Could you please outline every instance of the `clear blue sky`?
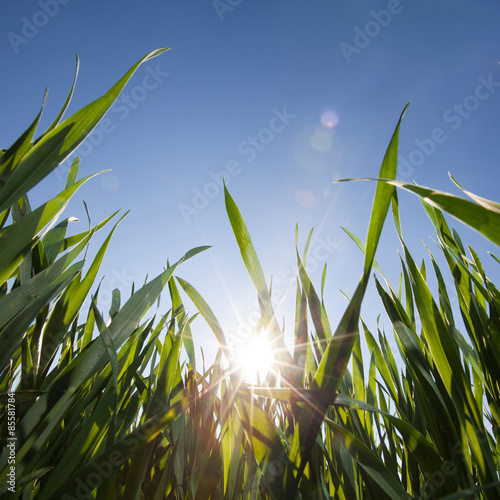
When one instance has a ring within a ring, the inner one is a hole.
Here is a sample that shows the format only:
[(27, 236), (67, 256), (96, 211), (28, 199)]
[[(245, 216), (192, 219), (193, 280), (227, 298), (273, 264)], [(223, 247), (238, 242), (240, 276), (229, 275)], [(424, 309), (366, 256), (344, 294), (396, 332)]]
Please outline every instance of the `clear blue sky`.
[[(126, 296), (133, 280), (141, 284), (147, 272), (151, 278), (193, 246), (209, 244), (214, 248), (183, 265), (177, 273), (199, 288), (227, 330), (236, 331), (238, 321), (233, 305), (244, 322), (254, 309), (255, 296), (243, 266), (225, 214), (220, 179), (224, 170), (228, 187), (246, 219), (267, 277), (273, 274), (276, 292), (284, 292), (295, 268), (294, 227), (298, 222), (302, 244), (310, 228), (315, 225), (317, 238), (310, 253), (318, 264), (310, 273), (319, 287), (322, 265), (328, 261), (326, 305), (335, 326), (346, 303), (338, 289), (353, 291), (361, 273), (362, 257), (339, 227), (345, 226), (364, 239), (375, 185), (370, 183), (332, 184), (332, 180), (349, 177), (375, 176), (403, 105), (412, 100), (402, 126), (400, 139), (401, 171), (399, 179), (456, 192), (446, 172), (450, 171), (469, 191), (499, 201), (500, 103), (500, 6), (496, 0), (468, 1), (399, 0), (336, 2), (221, 0), (216, 2), (154, 1), (29, 1), (3, 3), (0, 23), (2, 110), (0, 125), (1, 147), (9, 147), (37, 114), (46, 85), (50, 93), (40, 129), (49, 125), (59, 110), (73, 79), (76, 52), (81, 59), (80, 74), (69, 114), (103, 94), (136, 61), (152, 49), (170, 46), (171, 50), (140, 67), (109, 114), (106, 126), (81, 148), (81, 176), (109, 168), (113, 171), (92, 181), (79, 192), (65, 213), (80, 218), (73, 231), (86, 227), (82, 199), (88, 203), (94, 224), (116, 209), (132, 210), (114, 237), (104, 264), (103, 300), (116, 285)], [(431, 245), (432, 228), (412, 195), (401, 193), (403, 229), (415, 254), (425, 255), (421, 239)], [(399, 272), (397, 252), (399, 246), (389, 219), (377, 260), (395, 283)], [(57, 170), (30, 195), (35, 206), (64, 187)], [(461, 228), (461, 233), (479, 252), (489, 270), (499, 275), (486, 250), (500, 251), (470, 231)], [(371, 291), (362, 314), (372, 326), (382, 305)], [(199, 331), (198, 346), (212, 339), (199, 319)], [(292, 325), (293, 317), (285, 306), (286, 324)]]

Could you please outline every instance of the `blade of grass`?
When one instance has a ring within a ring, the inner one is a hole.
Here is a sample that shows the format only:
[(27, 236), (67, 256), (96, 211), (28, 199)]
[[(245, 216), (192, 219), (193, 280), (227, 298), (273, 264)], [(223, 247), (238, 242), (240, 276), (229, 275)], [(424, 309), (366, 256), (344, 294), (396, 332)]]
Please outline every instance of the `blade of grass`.
[(0, 187), (0, 213), (6, 209), (26, 193), (67, 158), (85, 139), (96, 126), (115, 101), (130, 78), (141, 64), (159, 55), (169, 49), (162, 48), (152, 51), (142, 58), (103, 96), (89, 104), (61, 123), (41, 138), (34, 147), (28, 151), (6, 180), (4, 185)]

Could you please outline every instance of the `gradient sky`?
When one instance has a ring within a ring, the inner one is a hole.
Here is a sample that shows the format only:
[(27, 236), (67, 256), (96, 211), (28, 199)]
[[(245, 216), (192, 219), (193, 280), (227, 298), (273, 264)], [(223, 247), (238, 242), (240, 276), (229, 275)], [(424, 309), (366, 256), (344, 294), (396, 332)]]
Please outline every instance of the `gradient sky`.
[[(113, 171), (93, 180), (78, 192), (64, 215), (79, 217), (72, 230), (78, 232), (87, 226), (82, 200), (86, 201), (95, 224), (117, 209), (132, 210), (115, 234), (103, 265), (102, 308), (108, 307), (111, 290), (117, 286), (126, 297), (132, 282), (142, 283), (148, 273), (150, 279), (192, 247), (208, 244), (214, 248), (179, 267), (178, 274), (193, 284), (209, 303), (227, 331), (237, 332), (239, 323), (248, 321), (255, 308), (255, 294), (242, 263), (226, 216), (220, 182), (223, 175), (247, 222), (267, 278), (273, 275), (275, 292), (285, 295), (295, 271), (294, 230), (298, 222), (301, 246), (313, 225), (317, 236), (310, 251), (312, 280), (319, 286), (323, 264), (329, 263), (325, 301), (334, 327), (347, 303), (338, 290), (353, 291), (362, 272), (362, 255), (339, 228), (343, 225), (364, 239), (375, 187), (373, 183), (331, 183), (337, 178), (375, 176), (401, 111), (408, 101), (412, 101), (401, 128), (399, 179), (457, 193), (448, 171), (471, 192), (499, 201), (500, 105), (500, 5), (496, 0), (460, 1), (401, 0), (334, 2), (231, 0), (187, 2), (179, 0), (123, 1), (32, 0), (3, 2), (0, 30), (2, 109), (0, 124), (1, 148), (9, 147), (39, 111), (45, 86), (50, 92), (39, 132), (53, 121), (73, 80), (76, 52), (81, 62), (77, 87), (67, 116), (106, 92), (138, 59), (156, 47), (172, 49), (140, 67), (97, 132), (80, 148), (82, 176), (109, 168)], [(433, 249), (432, 228), (414, 195), (400, 193), (403, 231), (417, 257), (426, 254), (421, 239)], [(390, 218), (376, 258), (396, 286), (399, 273), (398, 244)], [(64, 165), (30, 193), (35, 207), (64, 188)], [(485, 250), (500, 251), (470, 230), (459, 228), (464, 240), (478, 251), (488, 271), (498, 279), (498, 267)], [(361, 315), (372, 326), (383, 307), (371, 288)], [(199, 318), (194, 329), (196, 346), (206, 346), (213, 338)], [(283, 308), (286, 325), (293, 325), (290, 303)]]

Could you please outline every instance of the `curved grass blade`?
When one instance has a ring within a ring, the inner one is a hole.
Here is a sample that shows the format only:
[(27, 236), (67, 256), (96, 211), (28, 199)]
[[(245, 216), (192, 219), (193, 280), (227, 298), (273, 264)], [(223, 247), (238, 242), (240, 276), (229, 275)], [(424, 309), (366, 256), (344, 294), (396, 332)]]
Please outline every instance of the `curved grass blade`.
[[(368, 231), (365, 252), (365, 262), (363, 276), (321, 361), (315, 376), (315, 381), (319, 389), (323, 389), (335, 392), (345, 371), (354, 343), (354, 338), (358, 333), (358, 322), (362, 302), (368, 281), (368, 276), (374, 261), (375, 251), (381, 234), (383, 223), (387, 214), (394, 188), (383, 183), (378, 183), (373, 205)], [(409, 104), (407, 104), (402, 112), (384, 157), (379, 175), (388, 178), (395, 178), (396, 174), (399, 132), (400, 124)]]
[(48, 133), (54, 129), (58, 125), (69, 105), (71, 101), (74, 91), (78, 75), (80, 63), (79, 58), (77, 53), (76, 56), (76, 63), (74, 79), (68, 95), (63, 106), (55, 119), (51, 125), (49, 126), (44, 135)]
[(381, 489), (380, 493), (385, 492), (387, 498), (392, 500), (397, 499), (406, 500), (410, 500), (411, 496), (403, 489), (399, 480), (391, 474), (380, 459), (360, 440), (353, 434), (346, 429), (327, 418), (325, 421), (335, 434), (342, 442), (348, 452)]
[(219, 344), (227, 359), (231, 362), (232, 356), (226, 341), (225, 335), (214, 313), (206, 302), (196, 289), (182, 278), (176, 277), (177, 280), (185, 292), (195, 305), (203, 317), (214, 333)]
[[(350, 231), (347, 229), (343, 227), (341, 227), (342, 230), (347, 233), (347, 234), (353, 241), (365, 256), (366, 253), (366, 246), (363, 240), (355, 235)], [(375, 258), (373, 261), (373, 266), (383, 277), (384, 275), (377, 262)]]
[(83, 108), (61, 123), (48, 133), (42, 136), (37, 144), (32, 148), (28, 152), (17, 165), (13, 167), (13, 171), (0, 188), (0, 214), (25, 194), (67, 158), (85, 139), (89, 135), (112, 105), (130, 78), (141, 64), (161, 54), (167, 49), (163, 48), (152, 51), (142, 58), (103, 96)]
[(482, 200), (481, 204), (470, 201), (442, 191), (381, 177), (379, 178), (360, 178), (342, 179), (335, 182), (369, 180), (404, 189), (417, 195), (430, 205), (441, 210), (445, 211), (464, 224), (475, 230), (494, 243), (500, 246), (500, 209), (498, 204), (473, 195), (475, 201)]
[(290, 383), (294, 386), (299, 386), (301, 377), (298, 371), (294, 370), (295, 367), (293, 359), (285, 344), (283, 337), (283, 333), (277, 323), (268, 289), (262, 268), (243, 217), (239, 209), (224, 184), (224, 190), (226, 211), (234, 234), (245, 266), (254, 286), (257, 291), (266, 330), (270, 336), (270, 340), (274, 348), (276, 360), (285, 383)]
[(42, 105), (38, 114), (28, 128), (4, 154), (0, 158), (0, 187), (3, 187), (12, 170), (22, 158), (32, 147), (32, 139), (39, 122), (46, 102), (47, 94), (47, 89), (44, 94)]
[[(34, 284), (29, 281), (24, 284), (28, 286), (23, 290), (21, 290), (19, 299), (23, 301), (22, 293), (34, 286), (40, 290), (26, 303), (22, 311), (13, 311), (18, 313), (3, 327), (0, 333), (2, 344), (2, 349), (0, 352), (0, 367), (2, 370), (9, 364), (9, 359), (22, 340), (26, 338), (25, 333), (31, 323), (46, 306), (74, 280), (83, 267), (84, 262), (80, 261), (54, 277), (52, 272), (47, 281), (37, 280)], [(3, 300), (10, 299), (10, 293)]]
[[(58, 425), (70, 406), (78, 388), (90, 378), (105, 367), (107, 360), (103, 344), (94, 342), (84, 351), (79, 355), (55, 378), (47, 389), (47, 393), (40, 397), (20, 422), (18, 428), (22, 435), (26, 437), (22, 445), (17, 452), (17, 470), (20, 475), (36, 458), (36, 452), (42, 448), (52, 430)], [(206, 249), (208, 247), (198, 247), (188, 252), (178, 261), (149, 283), (145, 284), (142, 288), (136, 291), (124, 305), (108, 327), (116, 347), (120, 347), (132, 333), (148, 310), (153, 306), (161, 292), (171, 278), (174, 271), (181, 263)], [(0, 468), (5, 472), (5, 454), (1, 457)], [(47, 403), (55, 396), (57, 401), (52, 407)], [(63, 395), (59, 395), (61, 383), (65, 388)]]
[(22, 261), (24, 255), (28, 251), (35, 245), (38, 240), (37, 234), (50, 222), (54, 220), (65, 207), (72, 196), (83, 184), (96, 175), (100, 173), (88, 176), (73, 184), (51, 200), (36, 209), (18, 222), (7, 228), (0, 238), (0, 284), (9, 278)]
[[(375, 253), (392, 197), (394, 188), (383, 183), (378, 183), (374, 199), (367, 236), (364, 270), (361, 280), (333, 336), (329, 341), (327, 348), (318, 366), (314, 379), (314, 388), (326, 391), (328, 393), (335, 393), (344, 377), (356, 338), (359, 334), (358, 328), (361, 306), (368, 282), (369, 274), (373, 264)], [(294, 456), (290, 457), (294, 462), (301, 461), (296, 483), (300, 480), (305, 468), (306, 462), (310, 460), (311, 452), (324, 418), (327, 406), (320, 403), (313, 406), (305, 406), (299, 418), (300, 445), (304, 447), (305, 451), (301, 457)], [(383, 159), (379, 174), (380, 177), (395, 179), (396, 175), (399, 133), (400, 125), (409, 103), (403, 109)]]
[(110, 470), (110, 474), (119, 470), (129, 459), (135, 452), (147, 443), (152, 441), (158, 434), (176, 418), (187, 410), (189, 406), (190, 398), (183, 398), (182, 400), (165, 409), (151, 417), (129, 434), (115, 443), (89, 462), (75, 474), (67, 479), (63, 477), (59, 483), (60, 485), (51, 498), (64, 498), (65, 495), (71, 497), (80, 485), (85, 483), (86, 479), (97, 470)]

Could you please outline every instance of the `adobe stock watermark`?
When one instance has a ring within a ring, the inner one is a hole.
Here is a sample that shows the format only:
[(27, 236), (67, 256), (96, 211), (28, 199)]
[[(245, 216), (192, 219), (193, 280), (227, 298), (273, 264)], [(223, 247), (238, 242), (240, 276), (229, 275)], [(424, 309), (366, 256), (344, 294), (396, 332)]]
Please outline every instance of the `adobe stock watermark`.
[[(216, 198), (222, 190), (224, 177), (227, 185), (230, 181), (230, 178), (239, 175), (244, 169), (239, 161), (233, 160), (227, 163), (225, 169), (217, 172), (211, 171), (209, 173), (210, 180), (201, 189), (195, 188), (192, 191), (194, 195), (190, 204), (180, 203), (178, 208), (186, 224), (190, 223), (192, 217), (197, 215), (209, 205), (210, 201)], [(246, 163), (250, 163), (255, 160), (259, 152), (262, 152), (274, 139), (276, 135), (284, 131), (286, 127), (297, 116), (288, 112), (286, 105), (281, 111), (276, 108), (272, 110), (272, 115), (266, 127), (261, 128), (255, 136), (249, 136), (246, 140), (241, 142), (237, 147), (237, 151), (239, 155), (245, 158)]]
[(7, 33), (7, 38), (16, 54), (20, 52), (20, 47), (29, 43), (32, 39), (36, 37), (42, 28), (43, 29), (49, 22), (53, 18), (60, 12), (60, 6), (68, 4), (71, 0), (39, 0), (37, 3), (40, 8), (29, 18), (24, 15), (21, 19), (22, 24), (19, 33), (11, 32)]
[(233, 12), (237, 6), (239, 6), (245, 0), (213, 0), (212, 5), (219, 18), (220, 22), (224, 21), (224, 17), (226, 12)]
[(7, 416), (7, 435), (5, 447), (8, 451), (8, 457), (7, 461), (9, 466), (8, 469), (6, 484), (8, 485), (7, 490), (12, 493), (15, 493), (16, 489), (16, 443), (17, 439), (16, 434), (16, 406), (15, 393), (9, 392), (8, 395), (6, 412)]
[(471, 94), (467, 95), (464, 99), (445, 110), (442, 115), (444, 126), (434, 128), (430, 134), (422, 139), (415, 139), (413, 143), (417, 146), (409, 153), (407, 157), (399, 156), (398, 161), (398, 177), (403, 178), (407, 178), (414, 172), (415, 168), (423, 165), (426, 160), (436, 151), (438, 145), (448, 141), (450, 131), (457, 131), (467, 119), (471, 117), (474, 112), (478, 110), (482, 103), (490, 98), (500, 86), (500, 81), (495, 81), (491, 73), (486, 78), (482, 76), (477, 77), (478, 83)]
[(89, 156), (104, 140), (105, 136), (113, 133), (116, 129), (116, 118), (122, 121), (126, 120), (130, 114), (132, 110), (137, 108), (148, 96), (150, 92), (158, 88), (160, 85), (170, 73), (162, 71), (158, 63), (155, 67), (149, 66), (146, 67), (146, 72), (140, 84), (134, 86), (130, 91), (122, 92), (104, 118), (102, 118), (98, 124), (85, 140), (64, 162), (55, 169), (55, 173), (60, 183), (65, 182), (71, 163), (76, 156), (83, 158)]
[[(371, 19), (362, 27), (354, 26), (354, 36), (351, 44), (344, 41), (338, 44), (346, 61), (350, 64), (354, 55), (358, 55), (367, 47), (371, 44), (373, 40), (381, 33), (382, 29), (387, 27), (395, 16), (401, 13), (405, 9), (399, 0), (389, 0), (385, 8), (378, 11), (372, 10), (370, 12)], [(413, 0), (407, 0), (410, 2)]]
[[(464, 462), (465, 467), (468, 467), (468, 459), (465, 455), (463, 446), (463, 443), (459, 441), (454, 444), (452, 451), (454, 455), (453, 460), (447, 460), (443, 462), (439, 470), (437, 470), (427, 475), (422, 487), (419, 498), (421, 500), (427, 500), (434, 497), (438, 491), (447, 482), (447, 476), (452, 476), (456, 475), (458, 471), (457, 462), (460, 460)], [(488, 436), (480, 429), (476, 429), (476, 436), (479, 442), (484, 445), (489, 445)]]
[(72, 483), (74, 489), (72, 494), (64, 493), (60, 498), (63, 500), (80, 500), (90, 498), (95, 498), (93, 492), (98, 488), (128, 461), (140, 447), (143, 442), (149, 438), (151, 431), (162, 432), (157, 429), (158, 425), (168, 413), (183, 411), (184, 403), (175, 403), (171, 406), (169, 406), (158, 398), (154, 400), (150, 410), (154, 410), (154, 414), (144, 422), (141, 426), (136, 428), (133, 433), (130, 433), (121, 440), (123, 446), (112, 451), (104, 457), (98, 457), (88, 463), (88, 473), (84, 476), (75, 478)]
[[(246, 483), (252, 485), (251, 494), (252, 494), (251, 498), (257, 498), (260, 480), (263, 480), (267, 483), (272, 483), (277, 479), (279, 479), (287, 467), (295, 463), (289, 458), (285, 449), (280, 451), (279, 457), (266, 463), (264, 472), (259, 468), (248, 476)], [(307, 449), (303, 446), (299, 446), (299, 453), (303, 452)]]

